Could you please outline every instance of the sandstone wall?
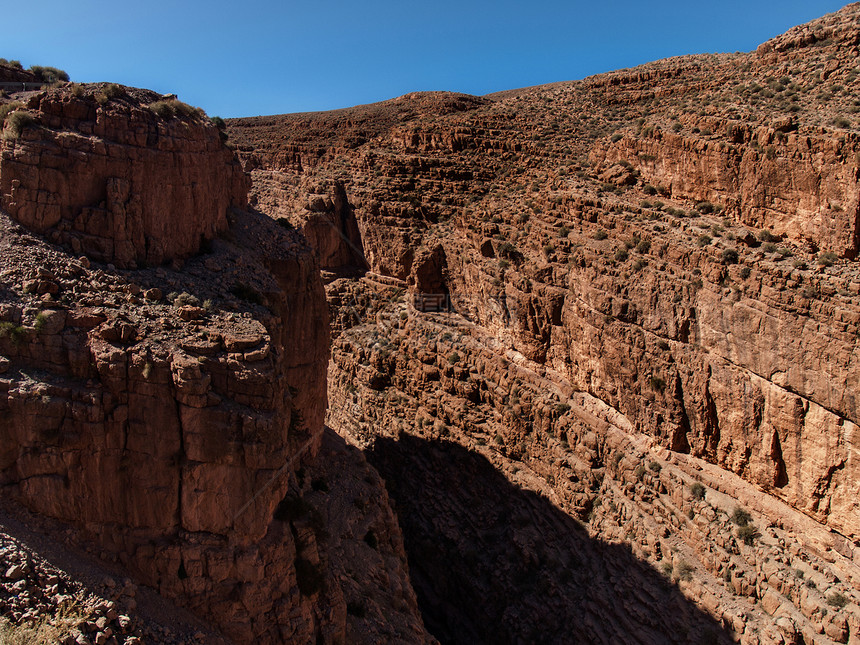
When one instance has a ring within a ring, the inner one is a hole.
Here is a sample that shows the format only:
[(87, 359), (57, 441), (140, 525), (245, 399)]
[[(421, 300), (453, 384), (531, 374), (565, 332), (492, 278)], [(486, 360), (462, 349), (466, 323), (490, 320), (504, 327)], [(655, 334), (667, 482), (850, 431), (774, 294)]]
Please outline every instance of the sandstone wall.
[[(81, 92), (66, 88), (35, 94), (26, 104), (37, 123), (2, 141), (0, 153), (0, 231), (0, 480), (3, 495), (73, 527), (68, 535), (125, 568), (135, 579), (200, 614), (238, 643), (324, 642), (431, 642), (418, 615), (398, 528), (379, 483), (360, 456), (332, 438), (322, 450), (330, 324), (316, 255), (300, 232), (279, 226), (264, 214), (239, 209), (246, 201), (248, 179), (215, 128), (197, 114), (161, 118), (145, 107), (161, 96), (142, 90), (86, 85)], [(311, 211), (349, 229), (349, 207), (342, 188), (313, 202)], [(339, 262), (336, 248), (322, 259)], [(65, 244), (66, 251), (46, 243), (45, 238)], [(172, 258), (171, 267), (152, 267)]]
[(860, 149), (856, 135), (839, 136), (786, 134), (772, 127), (762, 126), (754, 129), (727, 122), (711, 123), (718, 136), (710, 139), (656, 130), (647, 136), (628, 135), (615, 142), (607, 141), (596, 145), (591, 158), (604, 169), (619, 161), (629, 164), (647, 181), (666, 190), (674, 198), (709, 201), (726, 207), (726, 212), (745, 225), (764, 228), (819, 249), (854, 259), (860, 249), (860, 232), (857, 227), (860, 198), (857, 154)]
[[(21, 331), (0, 338), (0, 354), (5, 355), (0, 401), (0, 480), (6, 494), (45, 515), (72, 523), (108, 557), (120, 560), (137, 578), (209, 618), (239, 642), (278, 642), (288, 634), (301, 639), (320, 631), (319, 607), (338, 601), (299, 593), (295, 562), (314, 537), (297, 543), (286, 522), (272, 517), (303, 461), (312, 461), (319, 448), (326, 405), (325, 372), (328, 356), (327, 312), (315, 262), (298, 234), (282, 232), (265, 217), (244, 214), (231, 229), (236, 242), (190, 262), (182, 273), (109, 274), (37, 247), (28, 250), (49, 277), (47, 289), (62, 299), (40, 306), (27, 297), (7, 297), (26, 268), (4, 255), (6, 299), (0, 309), (5, 326)], [(228, 287), (210, 281), (224, 267), (241, 267), (243, 280), (254, 281), (268, 309), (229, 299)], [(171, 287), (220, 303), (211, 309), (165, 302), (160, 293)], [(38, 370), (38, 378), (28, 378), (29, 370)], [(7, 230), (7, 244), (15, 237)]]
[(69, 244), (75, 252), (126, 267), (137, 263), (156, 264), (197, 252), (202, 242), (225, 230), (227, 209), (244, 206), (249, 182), (232, 152), (223, 145), (218, 130), (203, 117), (176, 117), (164, 119), (145, 107), (162, 98), (155, 93), (123, 88), (120, 95), (102, 104), (95, 99), (100, 89), (91, 85), (78, 97), (66, 87), (36, 94), (27, 100), (26, 106), (38, 125), (26, 128), (18, 138), (5, 138), (0, 145), (0, 205), (22, 224), (41, 233), (52, 232), (55, 239)]

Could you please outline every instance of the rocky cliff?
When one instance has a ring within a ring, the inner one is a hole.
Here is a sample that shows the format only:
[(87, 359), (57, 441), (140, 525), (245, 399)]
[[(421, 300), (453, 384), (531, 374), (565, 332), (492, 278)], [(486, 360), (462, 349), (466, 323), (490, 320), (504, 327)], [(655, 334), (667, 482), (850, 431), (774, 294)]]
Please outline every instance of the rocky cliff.
[[(481, 454), (518, 486), (541, 492), (558, 509), (586, 523), (594, 540), (623, 543), (677, 580), (685, 594), (744, 642), (846, 642), (858, 634), (858, 415), (854, 393), (860, 282), (857, 263), (856, 27), (860, 8), (855, 4), (745, 54), (683, 57), (579, 81), (476, 98), (432, 92), (333, 113), (231, 121), (228, 128), (255, 180), (251, 197), (301, 227), (316, 186), (342, 182), (369, 270), (362, 279), (334, 279), (327, 285), (335, 332), (329, 378), (329, 424), (376, 456), (401, 513), (412, 568), (431, 572), (416, 583), (422, 607), (442, 634), (465, 621), (476, 627), (482, 617), (440, 607), (439, 558), (419, 540), (427, 509), (409, 503), (410, 478), (426, 467), (398, 468), (386, 456), (405, 452), (380, 441), (414, 435), (430, 443), (449, 440)], [(522, 580), (512, 577), (508, 596), (529, 597)], [(603, 626), (620, 639), (630, 637), (622, 623)], [(512, 627), (491, 638), (529, 638)], [(495, 553), (491, 537), (474, 557)]]
[(198, 252), (202, 242), (226, 230), (228, 209), (245, 205), (247, 183), (245, 175), (204, 115), (173, 99), (165, 100), (156, 93), (111, 85), (86, 89), (79, 85), (74, 93), (65, 88), (34, 94), (22, 106), (33, 123), (15, 136), (5, 136), (0, 157), (2, 207), (17, 221), (32, 230), (69, 244), (76, 253), (124, 267), (159, 263)]
[(44, 515), (71, 524), (76, 541), (92, 544), (99, 555), (120, 564), (136, 579), (206, 618), (236, 642), (373, 642), (381, 632), (410, 643), (427, 640), (408, 581), (399, 531), (378, 480), (340, 440), (323, 438), (329, 341), (328, 313), (316, 259), (303, 237), (255, 211), (239, 209), (246, 203), (247, 180), (229, 148), (201, 112), (146, 91), (117, 86), (67, 86), (29, 95), (12, 115), (26, 111), (27, 120), (0, 143), (0, 178), (5, 212), (0, 214), (0, 481), (5, 495)]

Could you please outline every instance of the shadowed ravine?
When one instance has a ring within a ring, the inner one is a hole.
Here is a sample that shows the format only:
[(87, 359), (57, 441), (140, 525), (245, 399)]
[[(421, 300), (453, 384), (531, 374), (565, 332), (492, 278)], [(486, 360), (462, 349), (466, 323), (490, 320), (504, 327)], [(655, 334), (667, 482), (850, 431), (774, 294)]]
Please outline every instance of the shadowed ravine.
[(719, 623), (685, 599), (678, 588), (632, 555), (627, 547), (593, 540), (576, 521), (539, 495), (513, 486), (483, 457), (451, 442), (432, 442), (406, 435), (398, 441), (381, 437), (365, 454), (382, 475), (399, 517), (408, 555), (411, 578), (427, 628), (444, 644), (609, 643), (718, 643), (731, 642)]

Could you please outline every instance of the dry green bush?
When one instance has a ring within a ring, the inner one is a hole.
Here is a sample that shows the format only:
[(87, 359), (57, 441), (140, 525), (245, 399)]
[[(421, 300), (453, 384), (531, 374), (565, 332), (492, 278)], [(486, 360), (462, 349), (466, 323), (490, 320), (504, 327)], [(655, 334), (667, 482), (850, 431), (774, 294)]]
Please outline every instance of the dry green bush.
[(75, 601), (63, 605), (54, 616), (46, 616), (37, 622), (15, 625), (4, 618), (0, 617), (0, 645), (55, 645), (69, 635), (72, 629), (88, 618), (88, 613)]
[(35, 123), (35, 119), (31, 113), (23, 109), (17, 109), (8, 113), (3, 120), (3, 139), (17, 139), (26, 127)]
[(159, 101), (149, 104), (148, 108), (161, 118), (167, 120), (177, 117), (181, 118), (198, 119), (205, 119), (207, 114), (200, 108), (194, 107), (187, 104), (176, 99), (168, 99)]

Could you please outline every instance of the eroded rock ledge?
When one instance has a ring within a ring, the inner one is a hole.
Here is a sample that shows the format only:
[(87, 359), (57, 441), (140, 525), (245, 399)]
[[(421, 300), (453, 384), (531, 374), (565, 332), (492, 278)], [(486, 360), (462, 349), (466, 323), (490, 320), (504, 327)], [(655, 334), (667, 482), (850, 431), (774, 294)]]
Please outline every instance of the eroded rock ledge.
[(323, 441), (329, 338), (328, 312), (315, 255), (300, 232), (284, 229), (259, 212), (232, 208), (246, 202), (247, 179), (215, 128), (193, 116), (162, 119), (145, 106), (159, 95), (126, 87), (103, 103), (88, 85), (81, 97), (68, 87), (31, 96), (26, 105), (37, 122), (3, 144), (0, 176), (7, 213), (0, 211), (0, 485), (3, 495), (73, 527), (68, 535), (125, 568), (131, 576), (205, 618), (238, 643), (323, 642), (433, 642), (424, 630), (408, 578), (400, 533), (379, 480), (359, 454), (338, 440)]
[(70, 245), (74, 252), (121, 266), (134, 266), (138, 263), (155, 264), (196, 253), (202, 244), (227, 228), (227, 209), (245, 205), (248, 187), (246, 175), (205, 115), (188, 111), (187, 115), (160, 116), (147, 107), (163, 100), (162, 95), (139, 89), (86, 85), (73, 92), (64, 87), (31, 95), (24, 103), (36, 125), (24, 128), (17, 138), (4, 138), (0, 145), (0, 204), (12, 217), (30, 229)]

